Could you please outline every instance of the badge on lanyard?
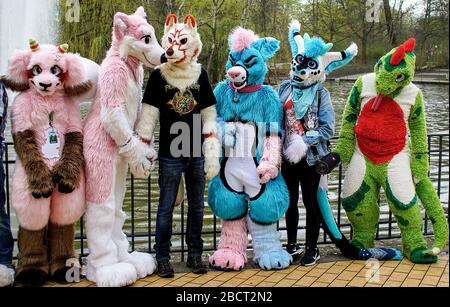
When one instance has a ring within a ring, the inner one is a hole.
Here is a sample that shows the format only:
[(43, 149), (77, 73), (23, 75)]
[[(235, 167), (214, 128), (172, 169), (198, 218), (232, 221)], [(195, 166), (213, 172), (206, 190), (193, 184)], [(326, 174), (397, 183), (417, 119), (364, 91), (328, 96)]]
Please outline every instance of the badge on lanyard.
[(54, 118), (54, 114), (53, 112), (49, 114), (49, 127), (45, 132), (45, 143), (42, 148), (42, 151), (44, 158), (51, 159), (61, 158), (60, 157), (60, 142), (57, 129), (53, 126)]

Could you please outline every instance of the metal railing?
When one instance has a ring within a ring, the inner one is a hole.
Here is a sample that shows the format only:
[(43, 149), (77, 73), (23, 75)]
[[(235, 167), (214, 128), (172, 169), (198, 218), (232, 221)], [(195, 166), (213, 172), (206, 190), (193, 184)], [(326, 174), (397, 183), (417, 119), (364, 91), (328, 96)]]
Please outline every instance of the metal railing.
[[(128, 187), (123, 209), (129, 217), (124, 229), (130, 241), (131, 250), (139, 250), (154, 253), (153, 245), (155, 236), (156, 214), (159, 198), (159, 190), (157, 182), (157, 171), (155, 171), (148, 180), (136, 180), (130, 175), (128, 179)], [(449, 200), (449, 133), (430, 134), (428, 140), (430, 151), (430, 159), (431, 169), (430, 174), (444, 207), (448, 210)], [(351, 237), (351, 226), (342, 207), (341, 191), (345, 170), (342, 166), (330, 176), (330, 199), (338, 223), (345, 234)], [(174, 225), (172, 254), (180, 261), (184, 261), (187, 251), (185, 242), (186, 236), (187, 206), (184, 201), (174, 212)], [(377, 235), (377, 240), (395, 239), (401, 236), (394, 216), (388, 209), (383, 195), (380, 199), (382, 212)], [(220, 223), (206, 205), (205, 216), (205, 226), (203, 234), (205, 242), (205, 252), (211, 252), (216, 250), (220, 236)], [(7, 212), (11, 212), (10, 196), (11, 190), (11, 179), (15, 161), (15, 155), (12, 143), (7, 143), (5, 147), (4, 159), (6, 180)], [(83, 218), (78, 225), (76, 239), (76, 246), (83, 258), (88, 254), (87, 244)], [(424, 235), (432, 235), (431, 223), (424, 213)], [(282, 234), (282, 239), (286, 238), (284, 219), (279, 222), (279, 228)], [(300, 238), (304, 235), (305, 228), (303, 218), (299, 226)], [(331, 243), (324, 233), (320, 243), (324, 244)], [(304, 218), (305, 211), (300, 203), (300, 213)], [(12, 213), (13, 225), (17, 226)], [(208, 193), (206, 188), (205, 196)]]

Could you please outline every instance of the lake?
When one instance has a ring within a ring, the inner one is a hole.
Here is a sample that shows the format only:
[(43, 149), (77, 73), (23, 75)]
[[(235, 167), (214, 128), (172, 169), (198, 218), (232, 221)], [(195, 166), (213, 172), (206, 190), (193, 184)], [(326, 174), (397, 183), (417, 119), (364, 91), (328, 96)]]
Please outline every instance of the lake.
[[(154, 237), (156, 221), (156, 214), (159, 196), (159, 191), (157, 181), (157, 170), (152, 175), (150, 181), (128, 179), (128, 189), (124, 205), (129, 217), (125, 226), (125, 231), (130, 235), (136, 235), (132, 243), (136, 249), (147, 250), (154, 242)], [(425, 95), (429, 132), (435, 133), (440, 132), (449, 134), (449, 85), (419, 84)], [(449, 157), (449, 138), (445, 137), (442, 145), (445, 150), (440, 164), (438, 155), (434, 155), (432, 159), (432, 177), (436, 185), (440, 166), (442, 179), (440, 185), (441, 199), (445, 207), (448, 207)], [(331, 94), (337, 118), (337, 131), (340, 127), (341, 117), (349, 93), (353, 83), (346, 81), (329, 81), (325, 84)], [(187, 205), (176, 208), (174, 216), (174, 226), (173, 249), (178, 250), (185, 246), (183, 242), (187, 209)], [(220, 230), (220, 224), (215, 228), (214, 217), (206, 204), (204, 237), (206, 250), (212, 250), (217, 242), (214, 238), (213, 233)], [(338, 193), (338, 174), (334, 173), (330, 178), (330, 200), (337, 211)], [(387, 220), (389, 216), (387, 206), (382, 205), (382, 219)], [(304, 226), (304, 210), (301, 205), (301, 226)], [(433, 139), (432, 147), (439, 146), (438, 139)], [(341, 222), (346, 223), (345, 213), (341, 212)], [(386, 225), (381, 227), (380, 234), (388, 231)], [(14, 154), (10, 146), (9, 159), (14, 159)], [(12, 141), (9, 129), (6, 134), (8, 141)], [(304, 230), (300, 230), (299, 238), (304, 239)], [(13, 217), (13, 228), (17, 230), (17, 224)], [(12, 175), (13, 165), (9, 165), (9, 171)], [(284, 219), (280, 223), (280, 227), (284, 228)], [(282, 237), (285, 238), (285, 232), (281, 231)], [(393, 234), (399, 233), (395, 227)], [(131, 211), (135, 212), (132, 218)], [(131, 192), (134, 187), (134, 193)], [(151, 233), (149, 237), (149, 228)], [(382, 204), (384, 203), (382, 196)]]

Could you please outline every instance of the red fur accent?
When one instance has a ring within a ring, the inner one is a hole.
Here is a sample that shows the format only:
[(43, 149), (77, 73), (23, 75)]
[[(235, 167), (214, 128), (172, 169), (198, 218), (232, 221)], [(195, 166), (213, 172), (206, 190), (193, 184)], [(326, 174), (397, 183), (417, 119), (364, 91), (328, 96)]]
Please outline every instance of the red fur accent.
[(376, 113), (372, 109), (376, 99), (375, 97), (365, 105), (358, 120), (358, 124), (355, 128), (355, 132), (359, 146), (364, 155), (377, 165), (391, 161), (395, 155), (402, 151), (405, 147), (407, 142), (407, 129), (402, 109), (395, 101), (385, 96)]
[(414, 52), (416, 44), (416, 42), (415, 38), (411, 38), (407, 40), (403, 45), (406, 52)]
[(185, 16), (184, 20), (184, 24), (188, 25), (190, 22), (190, 25), (194, 28), (195, 28), (197, 23), (196, 24), (196, 20), (194, 16), (189, 14), (190, 15)]
[(404, 58), (406, 54), (406, 53), (405, 49), (403, 45), (400, 45), (393, 54), (391, 58), (390, 63), (392, 65), (399, 65)]
[(170, 23), (173, 18), (173, 22), (174, 24), (178, 23), (178, 18), (175, 14), (171, 14), (167, 16), (165, 24), (167, 26), (169, 26)]

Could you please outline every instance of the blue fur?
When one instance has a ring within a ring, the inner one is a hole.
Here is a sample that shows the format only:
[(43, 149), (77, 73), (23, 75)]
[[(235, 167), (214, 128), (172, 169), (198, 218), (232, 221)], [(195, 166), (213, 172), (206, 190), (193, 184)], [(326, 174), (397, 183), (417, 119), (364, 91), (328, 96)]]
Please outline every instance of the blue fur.
[(337, 69), (346, 65), (352, 61), (354, 57), (355, 56), (350, 53), (351, 52), (345, 51), (347, 58), (343, 60), (339, 61), (332, 62), (327, 68), (326, 66), (326, 73), (328, 74)]
[(237, 104), (233, 100), (235, 93), (231, 90), (226, 81), (220, 82), (214, 91), (217, 101), (216, 107), (218, 115), (224, 122), (234, 121), (237, 117), (240, 121), (256, 123), (258, 127), (258, 141), (257, 156), (258, 164), (262, 155), (263, 143), (266, 132), (265, 125), (270, 122), (274, 133), (279, 133), (281, 113), (281, 104), (277, 93), (269, 86), (264, 86), (258, 92), (250, 93), (244, 93), (238, 94), (240, 99)]
[(281, 173), (277, 178), (267, 183), (264, 192), (258, 199), (250, 201), (250, 211), (249, 216), (254, 222), (262, 224), (270, 224), (278, 222), (283, 217), (287, 210), (289, 205), (289, 192)]
[(292, 263), (293, 259), (282, 247), (280, 240), (280, 235), (277, 229), (277, 225), (273, 224), (268, 226), (256, 224), (248, 217), (248, 228), (253, 240), (254, 252), (255, 255), (254, 260), (263, 270), (281, 270), (287, 268)]
[(304, 34), (305, 51), (305, 55), (310, 58), (316, 58), (327, 53), (333, 46), (333, 44), (326, 44), (324, 40), (322, 38), (316, 37), (310, 38), (308, 34)]
[[(251, 48), (244, 49), (242, 52), (231, 52), (226, 65), (226, 69), (228, 70), (234, 66), (238, 65), (246, 68), (248, 72), (248, 85), (258, 85), (263, 83), (267, 74), (268, 70), (267, 66), (266, 61), (273, 57), (280, 48), (280, 43), (278, 40), (271, 38), (263, 38), (253, 43)], [(253, 56), (257, 56), (249, 64), (255, 64), (250, 67), (245, 63), (245, 60)], [(235, 60), (234, 62), (232, 58)]]
[(233, 220), (244, 217), (248, 210), (248, 203), (245, 195), (236, 193), (229, 190), (225, 187), (220, 177), (218, 176), (211, 181), (209, 185), (208, 202), (211, 209), (216, 216), (223, 220)]
[(318, 193), (318, 201), (320, 210), (322, 214), (323, 219), (332, 235), (337, 239), (341, 240), (342, 238), (342, 233), (341, 233), (339, 228), (336, 223), (335, 219), (328, 200), (327, 192), (321, 188), (319, 188)]

